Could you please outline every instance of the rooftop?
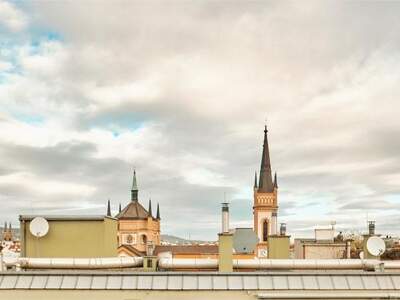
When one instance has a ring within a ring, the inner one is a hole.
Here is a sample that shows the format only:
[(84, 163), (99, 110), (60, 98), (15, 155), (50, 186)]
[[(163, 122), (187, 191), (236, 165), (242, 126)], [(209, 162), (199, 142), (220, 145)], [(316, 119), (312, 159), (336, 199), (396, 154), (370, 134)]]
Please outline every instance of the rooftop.
[(109, 218), (113, 219), (115, 218), (105, 216), (103, 215), (20, 215), (19, 218), (20, 221), (30, 221), (34, 219), (36, 217), (42, 217), (49, 221), (102, 221), (107, 218)]
[(381, 291), (394, 291), (398, 296), (400, 291), (400, 273), (358, 272), (337, 271), (333, 272), (328, 271), (322, 272), (248, 272), (227, 273), (205, 272), (114, 272), (89, 271), (85, 272), (60, 271), (43, 272), (10, 272), (0, 273), (0, 290), (9, 289), (38, 289), (51, 290), (55, 289), (68, 290), (86, 290), (90, 289), (105, 290), (243, 290), (276, 292), (289, 291), (314, 292), (323, 291), (323, 293), (341, 291), (351, 292), (364, 291), (372, 292)]

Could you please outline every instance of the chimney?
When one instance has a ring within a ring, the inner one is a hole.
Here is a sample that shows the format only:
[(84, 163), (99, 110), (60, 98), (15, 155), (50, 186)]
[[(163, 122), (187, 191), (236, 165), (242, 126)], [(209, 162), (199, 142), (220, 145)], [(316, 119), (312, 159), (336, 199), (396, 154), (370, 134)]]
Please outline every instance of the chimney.
[(286, 234), (286, 223), (280, 223), (280, 234), (281, 236), (285, 236)]
[(219, 272), (233, 272), (233, 234), (229, 232), (229, 207), (228, 203), (222, 203), (222, 232), (218, 234), (219, 240), (218, 249), (219, 247), (218, 266)]
[(368, 221), (368, 233), (371, 237), (371, 235), (375, 235), (375, 221)]
[(229, 233), (229, 204), (227, 203), (222, 203), (222, 233)]

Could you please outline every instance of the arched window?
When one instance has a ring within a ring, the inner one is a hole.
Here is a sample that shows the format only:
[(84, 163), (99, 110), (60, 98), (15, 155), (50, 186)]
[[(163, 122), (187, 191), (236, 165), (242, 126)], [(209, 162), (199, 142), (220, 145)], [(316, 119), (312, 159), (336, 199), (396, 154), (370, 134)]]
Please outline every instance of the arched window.
[(267, 241), (268, 237), (268, 225), (269, 223), (267, 219), (266, 218), (263, 222), (263, 240), (264, 242)]
[(147, 244), (147, 236), (143, 234), (141, 237), (141, 240), (142, 244)]

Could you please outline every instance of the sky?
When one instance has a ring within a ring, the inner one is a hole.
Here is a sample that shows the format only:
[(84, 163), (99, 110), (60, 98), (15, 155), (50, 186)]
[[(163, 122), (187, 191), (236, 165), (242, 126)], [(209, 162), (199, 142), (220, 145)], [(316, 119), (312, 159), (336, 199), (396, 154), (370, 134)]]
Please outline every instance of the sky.
[(362, 232), (367, 230), (366, 220), (376, 220), (377, 233), (400, 235), (400, 2), (392, 1), (104, 1), (0, 1), (0, 223), (10, 222), (17, 227), (19, 214), (105, 214), (107, 200), (111, 199), (113, 213), (117, 213), (119, 202), (124, 206), (129, 203), (133, 169), (137, 172), (140, 201), (146, 208), (150, 197), (154, 206), (160, 204), (162, 233), (186, 238), (216, 240), (220, 227), (220, 203), (227, 199), (231, 208), (231, 227), (252, 227), (252, 209), (254, 172), (260, 168), (264, 124), (268, 123), (272, 170), (278, 174), (279, 192), (278, 222), (285, 222), (292, 237), (310, 237), (315, 226), (326, 226), (335, 220), (337, 231)]

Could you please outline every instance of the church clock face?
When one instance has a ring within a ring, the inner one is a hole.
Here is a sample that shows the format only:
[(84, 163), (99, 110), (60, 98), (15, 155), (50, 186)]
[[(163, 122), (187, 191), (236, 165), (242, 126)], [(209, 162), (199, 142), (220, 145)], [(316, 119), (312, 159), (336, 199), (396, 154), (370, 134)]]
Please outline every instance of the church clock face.
[(128, 245), (132, 245), (136, 244), (136, 234), (131, 234), (131, 233), (129, 234), (124, 234), (123, 237), (123, 243)]
[(132, 244), (133, 242), (133, 238), (131, 234), (130, 233), (127, 237), (127, 242), (128, 244)]

